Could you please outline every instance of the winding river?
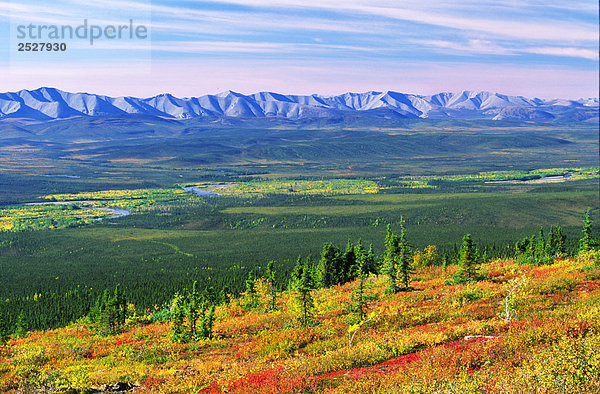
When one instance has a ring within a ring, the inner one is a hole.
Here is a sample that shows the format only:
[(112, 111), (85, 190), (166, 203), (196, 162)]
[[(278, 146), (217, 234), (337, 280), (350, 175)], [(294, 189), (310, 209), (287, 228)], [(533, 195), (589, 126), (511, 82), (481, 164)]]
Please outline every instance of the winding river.
[[(97, 210), (114, 213), (113, 216), (98, 218), (92, 220), (100, 221), (108, 219), (114, 219), (124, 217), (130, 215), (131, 213), (130, 211), (120, 208), (104, 207), (82, 206), (81, 209), (92, 210)], [(65, 205), (77, 203), (78, 204), (90, 204), (98, 201), (88, 200), (75, 200), (73, 201), (52, 201), (44, 202), (26, 203), (21, 205), (46, 205), (50, 204), (55, 205)]]
[(191, 186), (183, 187), (183, 190), (188, 191), (190, 191), (198, 195), (218, 195), (218, 193), (208, 191), (202, 189), (208, 188), (221, 186), (225, 186), (223, 185), (199, 185), (197, 186)]

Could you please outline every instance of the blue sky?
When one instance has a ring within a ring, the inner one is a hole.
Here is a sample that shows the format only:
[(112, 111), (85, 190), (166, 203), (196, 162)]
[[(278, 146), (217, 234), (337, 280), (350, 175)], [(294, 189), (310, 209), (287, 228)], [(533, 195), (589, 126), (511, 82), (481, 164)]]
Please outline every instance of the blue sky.
[[(40, 0), (0, 1), (0, 60), (0, 92), (49, 86), (71, 91), (85, 91), (113, 95), (148, 96), (166, 92), (181, 96), (194, 96), (231, 89), (245, 93), (264, 91), (303, 94), (336, 94), (349, 91), (390, 90), (421, 94), (465, 90), (486, 90), (546, 98), (597, 97), (598, 90), (598, 2), (594, 0), (471, 1), (387, 0), (225, 0), (221, 1), (111, 0), (88, 2), (77, 0), (58, 0), (51, 3)], [(84, 19), (103, 28), (132, 21), (149, 27), (151, 34), (147, 39), (98, 40), (92, 45), (83, 40), (66, 40), (69, 49), (63, 53), (18, 54), (16, 32), (17, 25), (80, 25)]]

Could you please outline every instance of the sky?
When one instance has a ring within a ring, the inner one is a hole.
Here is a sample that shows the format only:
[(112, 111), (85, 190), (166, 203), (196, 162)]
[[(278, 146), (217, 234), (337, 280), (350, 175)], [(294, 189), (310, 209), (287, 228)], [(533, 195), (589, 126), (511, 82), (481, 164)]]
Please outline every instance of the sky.
[[(0, 92), (48, 86), (74, 92), (84, 91), (115, 96), (127, 95), (145, 97), (167, 92), (183, 98), (231, 90), (247, 94), (264, 90), (290, 94), (338, 94), (346, 92), (383, 91), (391, 90), (422, 95), (465, 90), (487, 90), (506, 94), (545, 98), (579, 98), (598, 97), (599, 83), (599, 29), (597, 0), (464, 0), (459, 2), (450, 0), (224, 0), (220, 1), (116, 0), (89, 1), (73, 0), (0, 0)], [(66, 50), (53, 52), (19, 52), (19, 46), (32, 42), (66, 43)], [(51, 27), (79, 27), (85, 22), (88, 37), (48, 36)], [(91, 24), (104, 34), (90, 43)], [(126, 32), (140, 26), (148, 32), (134, 37)], [(119, 26), (128, 26), (120, 38), (110, 36)]]

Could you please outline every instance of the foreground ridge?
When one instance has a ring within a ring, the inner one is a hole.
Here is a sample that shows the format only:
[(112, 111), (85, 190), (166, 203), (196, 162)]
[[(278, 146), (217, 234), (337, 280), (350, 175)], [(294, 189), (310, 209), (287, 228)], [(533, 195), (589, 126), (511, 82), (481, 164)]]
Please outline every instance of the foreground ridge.
[[(495, 260), (481, 265), (479, 282), (454, 283), (457, 266), (418, 268), (414, 274), (409, 292), (385, 293), (386, 277), (369, 276), (364, 287), (371, 297), (367, 307), (371, 318), (357, 329), (356, 314), (348, 311), (359, 281), (314, 291), (314, 324), (303, 327), (296, 323), (295, 290), (279, 294), (273, 311), (266, 278), (254, 281), (253, 303), (249, 307), (247, 294), (216, 307), (215, 337), (198, 341), (173, 342), (169, 325), (161, 322), (151, 310), (146, 317), (131, 320), (126, 331), (115, 335), (99, 336), (81, 322), (62, 329), (31, 333), (0, 348), (0, 391), (77, 392), (115, 386), (146, 392), (371, 392), (375, 390), (401, 392), (597, 392), (600, 388), (600, 302), (600, 268), (595, 261), (596, 252), (592, 250), (573, 258), (559, 258), (547, 265), (519, 264), (512, 260)], [(515, 313), (509, 320), (502, 316), (502, 305), (516, 282), (527, 277), (527, 286), (512, 299)], [(352, 343), (348, 344), (348, 334), (357, 331)]]

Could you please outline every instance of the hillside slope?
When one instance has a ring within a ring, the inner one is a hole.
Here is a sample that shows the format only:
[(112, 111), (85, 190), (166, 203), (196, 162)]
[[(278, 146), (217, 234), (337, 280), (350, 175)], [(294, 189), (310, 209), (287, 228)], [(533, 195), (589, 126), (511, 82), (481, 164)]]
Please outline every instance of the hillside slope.
[[(419, 267), (413, 278), (411, 291), (385, 295), (385, 277), (370, 277), (367, 285), (369, 320), (360, 325), (355, 313), (349, 310), (357, 283), (314, 291), (314, 325), (300, 328), (296, 319), (299, 314), (294, 292), (279, 295), (276, 311), (265, 312), (268, 298), (264, 281), (257, 282), (258, 307), (248, 308), (243, 298), (218, 307), (214, 339), (187, 343), (172, 343), (168, 323), (140, 324), (149, 318), (131, 317), (127, 332), (113, 336), (103, 337), (93, 333), (83, 324), (75, 324), (63, 329), (32, 333), (0, 349), (0, 390), (4, 392), (76, 392), (113, 383), (142, 392), (290, 392), (307, 391), (349, 393), (374, 392), (507, 392), (592, 393), (600, 389), (600, 270), (593, 252), (574, 259), (560, 259), (549, 265), (533, 266), (498, 260), (481, 265), (482, 281), (448, 285), (457, 267)], [(502, 302), (511, 289), (515, 290), (510, 306), (515, 312), (509, 322), (499, 316), (505, 312)], [(515, 278), (527, 278), (528, 286), (515, 288)]]

